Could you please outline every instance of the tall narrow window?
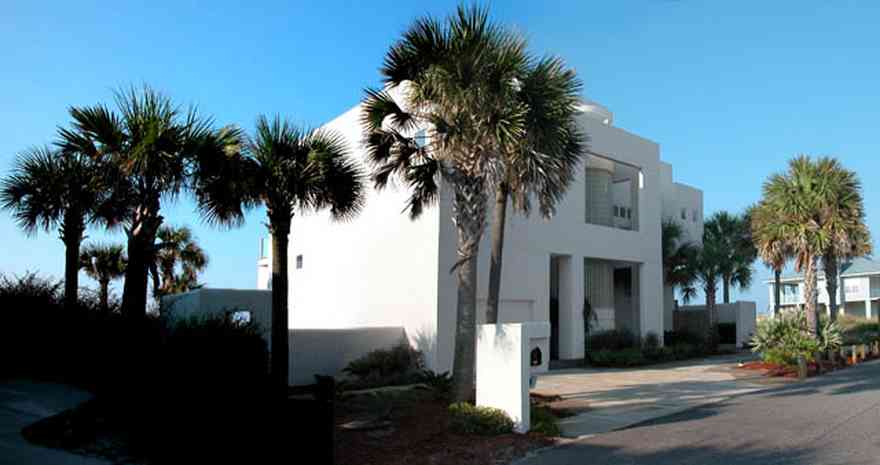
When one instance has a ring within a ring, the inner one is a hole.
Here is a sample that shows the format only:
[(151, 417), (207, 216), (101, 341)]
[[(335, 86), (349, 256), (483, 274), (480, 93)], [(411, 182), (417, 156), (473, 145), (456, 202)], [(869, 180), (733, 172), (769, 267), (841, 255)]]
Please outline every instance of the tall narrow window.
[(296, 269), (301, 269), (303, 266), (303, 255), (297, 255), (296, 260)]

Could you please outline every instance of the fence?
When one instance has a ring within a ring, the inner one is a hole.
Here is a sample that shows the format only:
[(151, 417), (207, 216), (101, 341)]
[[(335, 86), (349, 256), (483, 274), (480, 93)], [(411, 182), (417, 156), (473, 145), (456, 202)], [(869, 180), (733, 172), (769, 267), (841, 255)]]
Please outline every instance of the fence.
[[(731, 323), (736, 325), (736, 335), (735, 342), (737, 347), (741, 347), (749, 341), (755, 330), (756, 324), (756, 303), (749, 301), (740, 301), (735, 303), (725, 304), (715, 304), (718, 312), (718, 323)], [(700, 334), (707, 334), (706, 306), (702, 305), (694, 305), (692, 306), (682, 306), (677, 310), (673, 312), (673, 326), (675, 331), (685, 331)]]

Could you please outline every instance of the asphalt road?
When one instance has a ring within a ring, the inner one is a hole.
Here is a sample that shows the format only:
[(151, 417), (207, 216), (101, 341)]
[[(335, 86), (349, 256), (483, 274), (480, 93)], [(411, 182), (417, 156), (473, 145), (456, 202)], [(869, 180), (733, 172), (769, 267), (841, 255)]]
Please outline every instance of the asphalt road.
[(880, 464), (880, 360), (824, 376), (753, 394), (748, 394), (717, 404), (658, 419), (624, 430), (578, 440), (568, 444), (543, 451), (519, 461), (515, 465), (637, 464), (642, 465), (681, 464), (758, 465), (799, 464), (850, 464), (855, 465)]

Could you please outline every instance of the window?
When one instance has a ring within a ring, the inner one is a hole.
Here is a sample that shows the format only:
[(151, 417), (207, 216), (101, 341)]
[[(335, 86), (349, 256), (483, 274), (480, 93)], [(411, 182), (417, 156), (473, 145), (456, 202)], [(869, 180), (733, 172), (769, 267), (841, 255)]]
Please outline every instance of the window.
[(680, 215), (682, 220), (686, 220), (687, 218), (687, 210), (684, 208), (682, 208), (681, 211), (681, 215)]
[(620, 217), (620, 209), (618, 206), (614, 206), (613, 209), (613, 215), (616, 217)]
[(302, 256), (301, 254), (296, 256), (296, 269), (301, 269), (303, 266), (303, 254)]
[(252, 315), (249, 310), (244, 309), (234, 311), (229, 314), (229, 318), (231, 322), (240, 325), (244, 325), (250, 323)]
[(695, 209), (693, 210), (692, 211), (692, 220), (693, 222), (697, 222), (699, 218), (699, 215), (697, 210)]
[(632, 215), (631, 214), (631, 208), (627, 208), (626, 211), (626, 213), (627, 219), (631, 219)]

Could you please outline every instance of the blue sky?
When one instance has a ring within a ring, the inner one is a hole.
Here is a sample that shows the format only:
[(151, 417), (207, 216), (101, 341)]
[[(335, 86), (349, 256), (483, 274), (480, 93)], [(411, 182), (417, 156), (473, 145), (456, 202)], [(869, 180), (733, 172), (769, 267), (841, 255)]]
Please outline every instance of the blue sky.
[[(798, 153), (834, 155), (863, 178), (870, 229), (880, 231), (878, 189), (869, 178), (880, 169), (877, 153), (880, 53), (880, 4), (872, 2), (766, 1), (719, 2), (647, 0), (610, 2), (490, 2), (494, 17), (526, 33), (535, 52), (561, 55), (577, 70), (585, 85), (585, 96), (605, 104), (614, 112), (616, 125), (661, 143), (662, 158), (673, 164), (675, 179), (704, 189), (706, 215), (718, 210), (739, 211), (759, 198), (762, 181), (772, 172), (784, 169), (786, 160)], [(43, 2), (11, 0), (0, 17), (0, 125), (6, 128), (0, 142), (0, 175), (7, 174), (15, 154), (25, 148), (51, 142), (56, 126), (67, 123), (66, 107), (110, 101), (113, 88), (147, 82), (185, 104), (194, 103), (221, 123), (236, 123), (251, 129), (257, 114), (283, 114), (305, 125), (316, 126), (357, 103), (364, 87), (378, 84), (377, 69), (387, 48), (414, 18), (425, 13), (442, 15), (453, 10), (456, 2), (232, 2), (157, 1), (145, 2)], [(243, 228), (222, 232), (203, 225), (187, 199), (164, 210), (168, 222), (193, 226), (212, 263), (202, 279), (213, 287), (253, 287), (259, 238), (264, 234), (264, 212), (254, 211)], [(0, 213), (0, 242), (4, 243), (0, 272), (19, 273), (29, 270), (62, 276), (62, 248), (55, 232), (27, 239), (4, 213)], [(740, 297), (758, 300), (760, 309), (766, 306), (767, 288), (759, 282), (770, 274), (758, 264), (758, 282)], [(89, 231), (91, 239), (108, 238), (99, 231)]]

